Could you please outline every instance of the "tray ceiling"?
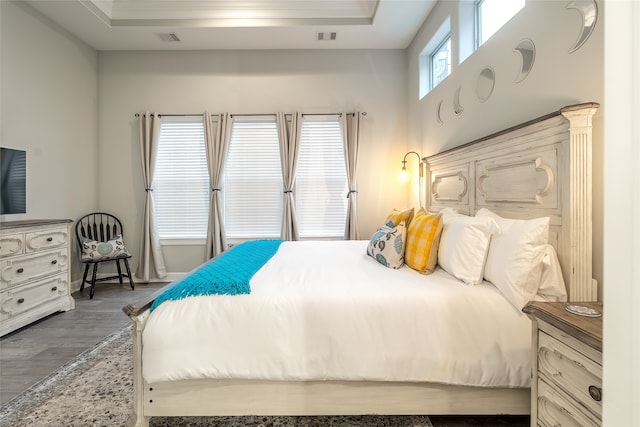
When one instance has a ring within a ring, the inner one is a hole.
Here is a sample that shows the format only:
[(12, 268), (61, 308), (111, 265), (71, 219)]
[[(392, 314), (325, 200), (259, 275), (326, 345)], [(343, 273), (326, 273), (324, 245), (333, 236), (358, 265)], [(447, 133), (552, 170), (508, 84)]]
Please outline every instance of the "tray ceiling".
[(62, 27), (98, 50), (283, 49), (406, 49), (437, 0), (24, 0)]

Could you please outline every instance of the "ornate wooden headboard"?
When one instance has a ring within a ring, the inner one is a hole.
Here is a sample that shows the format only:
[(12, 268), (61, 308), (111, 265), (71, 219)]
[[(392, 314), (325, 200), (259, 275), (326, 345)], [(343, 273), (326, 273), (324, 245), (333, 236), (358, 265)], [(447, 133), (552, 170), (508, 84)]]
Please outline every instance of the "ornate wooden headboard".
[(481, 208), (487, 208), (505, 217), (525, 219), (546, 216), (550, 217), (550, 230), (549, 241), (557, 250), (570, 301), (597, 301), (597, 283), (592, 276), (592, 119), (599, 106), (596, 102), (566, 106), (560, 110), (455, 148), (423, 159), (427, 166), (427, 205), (429, 210), (437, 211), (449, 206), (464, 214), (473, 215)]

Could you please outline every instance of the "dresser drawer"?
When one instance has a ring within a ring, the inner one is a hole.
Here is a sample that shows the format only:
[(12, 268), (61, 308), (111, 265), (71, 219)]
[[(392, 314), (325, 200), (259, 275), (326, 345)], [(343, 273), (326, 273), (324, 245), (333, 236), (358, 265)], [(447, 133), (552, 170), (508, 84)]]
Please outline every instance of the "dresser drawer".
[(37, 252), (31, 255), (26, 255), (21, 257), (5, 258), (0, 261), (0, 291), (30, 280), (67, 271), (68, 257), (67, 248), (41, 252)]
[(13, 234), (9, 235), (0, 236), (0, 257), (5, 257), (20, 254), (24, 252), (25, 243), (23, 234)]
[(601, 417), (602, 409), (601, 397), (602, 391), (602, 366), (579, 352), (541, 331), (539, 335), (538, 358), (538, 370), (541, 377), (565, 391), (568, 395), (597, 415)]
[(60, 298), (65, 298), (68, 294), (69, 283), (66, 273), (58, 275), (21, 286), (0, 292), (0, 320), (7, 320), (12, 317), (20, 315), (33, 309)]
[(64, 246), (67, 244), (68, 234), (68, 229), (65, 227), (56, 229), (32, 232), (25, 234), (25, 252), (28, 253), (41, 250), (51, 249)]
[(544, 381), (538, 381), (538, 395), (537, 410), (538, 426), (549, 427), (554, 427), (558, 426), (567, 427), (597, 427), (601, 424), (600, 419), (587, 412), (584, 412), (577, 407), (574, 402), (563, 393), (550, 386)]

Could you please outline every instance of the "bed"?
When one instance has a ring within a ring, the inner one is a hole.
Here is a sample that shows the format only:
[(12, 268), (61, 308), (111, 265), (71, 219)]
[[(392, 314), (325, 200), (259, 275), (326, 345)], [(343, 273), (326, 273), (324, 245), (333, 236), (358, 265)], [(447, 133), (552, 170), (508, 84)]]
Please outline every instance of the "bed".
[[(512, 295), (496, 284), (512, 272), (499, 268), (501, 260), (489, 253), (485, 261), (494, 283), (482, 277), (471, 286), (451, 273), (452, 267), (445, 261), (430, 274), (420, 274), (407, 266), (397, 269), (386, 268), (366, 254), (370, 241), (346, 241), (338, 242), (283, 242), (251, 279), (251, 294), (198, 297), (158, 304), (163, 288), (150, 298), (122, 308), (133, 321), (134, 363), (134, 412), (127, 425), (147, 426), (151, 416), (423, 414), (530, 414), (530, 323), (519, 309), (523, 295)], [(598, 287), (591, 274), (591, 122), (598, 103), (573, 105), (450, 150), (425, 158), (428, 182), (427, 210), (443, 218), (446, 241), (451, 243), (455, 223), (484, 216), (505, 236), (503, 224), (530, 223), (546, 217), (545, 246), (557, 261), (555, 275), (560, 275), (570, 301), (596, 301)], [(464, 246), (440, 245), (442, 253)]]

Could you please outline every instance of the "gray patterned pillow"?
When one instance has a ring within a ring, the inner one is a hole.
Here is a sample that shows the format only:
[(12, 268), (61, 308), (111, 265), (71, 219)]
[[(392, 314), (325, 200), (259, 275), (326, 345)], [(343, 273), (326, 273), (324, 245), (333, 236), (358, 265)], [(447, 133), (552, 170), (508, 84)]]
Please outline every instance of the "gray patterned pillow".
[(121, 257), (130, 256), (123, 242), (122, 236), (118, 235), (111, 240), (104, 242), (97, 241), (86, 238), (83, 238), (82, 249), (82, 261), (96, 261)]
[(403, 221), (395, 227), (392, 222), (388, 222), (377, 230), (371, 238), (367, 248), (367, 254), (372, 257), (378, 262), (388, 268), (398, 269), (404, 265), (404, 256), (407, 230)]

